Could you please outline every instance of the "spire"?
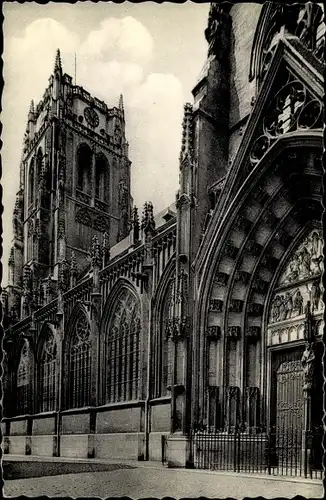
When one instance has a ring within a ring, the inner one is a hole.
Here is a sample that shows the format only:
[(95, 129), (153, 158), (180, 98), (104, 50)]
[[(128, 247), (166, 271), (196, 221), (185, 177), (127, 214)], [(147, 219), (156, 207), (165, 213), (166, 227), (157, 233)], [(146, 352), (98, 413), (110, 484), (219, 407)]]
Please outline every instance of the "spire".
[(32, 100), (30, 104), (29, 110), (28, 113), (28, 122), (34, 120), (34, 114), (35, 110), (34, 105), (34, 101)]
[(182, 141), (180, 157), (181, 164), (186, 158), (192, 160), (193, 154), (193, 107), (189, 102), (184, 105), (184, 116), (182, 124)]
[(54, 72), (58, 71), (62, 71), (61, 58), (60, 51), (58, 48), (57, 50), (55, 59)]
[(123, 96), (124, 95), (120, 94), (119, 103), (119, 109), (123, 114), (124, 112), (124, 107)]

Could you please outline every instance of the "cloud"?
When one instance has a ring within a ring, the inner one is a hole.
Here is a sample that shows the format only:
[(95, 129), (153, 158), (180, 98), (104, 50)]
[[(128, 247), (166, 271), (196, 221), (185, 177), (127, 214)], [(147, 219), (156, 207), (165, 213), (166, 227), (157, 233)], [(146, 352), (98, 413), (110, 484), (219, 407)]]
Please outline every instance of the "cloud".
[(153, 52), (153, 43), (152, 36), (143, 24), (130, 16), (122, 19), (109, 18), (102, 21), (100, 25), (100, 29), (93, 31), (89, 34), (79, 50), (80, 55), (86, 57), (90, 60), (95, 58), (104, 62), (108, 62), (115, 58), (122, 62), (126, 61), (145, 65), (151, 60)]
[(173, 201), (178, 182), (178, 159), (180, 143), (183, 95), (182, 85), (174, 75), (151, 72), (155, 51), (151, 34), (140, 22), (130, 16), (123, 19), (108, 18), (103, 20), (97, 30), (92, 31), (82, 40), (73, 32), (60, 23), (49, 18), (39, 19), (29, 24), (21, 37), (14, 37), (5, 29), (4, 75), (5, 79), (4, 100), (6, 104), (2, 119), (4, 124), (3, 141), (4, 170), (3, 175), (5, 216), (4, 221), (4, 264), (7, 259), (9, 242), (11, 238), (11, 216), (15, 194), (18, 187), (20, 151), (30, 100), (39, 100), (43, 94), (53, 67), (56, 49), (60, 47), (64, 72), (74, 75), (74, 53), (77, 52), (77, 83), (99, 98), (105, 100), (109, 106), (117, 105), (120, 93), (124, 94), (127, 136), (130, 146), (130, 158), (132, 162), (132, 192), (136, 204), (140, 206), (148, 199), (152, 200), (157, 212)]

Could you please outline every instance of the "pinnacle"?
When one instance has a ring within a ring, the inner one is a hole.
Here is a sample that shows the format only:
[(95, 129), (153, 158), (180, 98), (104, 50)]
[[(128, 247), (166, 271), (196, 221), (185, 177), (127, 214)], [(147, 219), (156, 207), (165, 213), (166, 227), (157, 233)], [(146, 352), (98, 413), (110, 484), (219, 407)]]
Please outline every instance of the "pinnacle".
[(29, 111), (29, 113), (34, 113), (34, 102), (35, 101), (31, 100)]
[(62, 70), (61, 60), (60, 49), (57, 49), (55, 60), (54, 70), (55, 71), (53, 72)]
[(119, 103), (119, 108), (123, 113), (124, 111), (124, 107), (123, 96), (124, 95), (120, 94)]

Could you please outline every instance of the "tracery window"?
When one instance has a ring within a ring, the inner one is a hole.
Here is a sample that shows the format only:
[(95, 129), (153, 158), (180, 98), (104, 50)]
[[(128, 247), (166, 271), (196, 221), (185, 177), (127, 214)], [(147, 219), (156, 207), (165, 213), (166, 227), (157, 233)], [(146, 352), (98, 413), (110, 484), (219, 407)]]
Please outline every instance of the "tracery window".
[(77, 189), (89, 195), (91, 195), (92, 188), (91, 184), (92, 174), (92, 152), (90, 148), (86, 144), (82, 144), (79, 149), (77, 155)]
[(104, 192), (105, 188), (107, 188), (105, 185), (105, 181), (107, 169), (107, 163), (106, 159), (104, 155), (101, 154), (96, 157), (95, 170), (95, 197), (99, 199), (104, 199)]
[(39, 388), (40, 400), (39, 399), (40, 406), (39, 410), (42, 412), (50, 411), (54, 411), (56, 407), (57, 393), (57, 386), (56, 382), (57, 376), (57, 345), (53, 334), (50, 329), (47, 329), (42, 353), (40, 361), (40, 384)]
[(106, 338), (106, 355), (107, 371), (106, 398), (107, 402), (113, 402), (133, 400), (138, 399), (139, 380), (140, 329), (141, 331), (140, 314), (140, 307), (138, 299), (129, 290), (124, 288), (119, 294), (110, 320)]
[(270, 65), (279, 40), (284, 36), (290, 35), (292, 38), (291, 43), (297, 43), (293, 37), (297, 37), (304, 46), (314, 54), (317, 59), (324, 60), (325, 38), (324, 7), (322, 3), (307, 2), (302, 4), (296, 3), (287, 4), (266, 2), (261, 11), (261, 16), (258, 24), (252, 51), (250, 68), (250, 80), (256, 76), (259, 87)]
[(173, 335), (173, 318), (174, 296), (174, 282), (175, 278), (174, 277), (170, 279), (162, 304), (158, 335), (156, 340), (155, 351), (155, 397), (159, 397), (166, 396), (168, 393), (167, 386), (169, 385), (171, 374), (171, 368), (170, 364), (172, 359), (171, 346), (169, 340)]
[(69, 404), (70, 408), (75, 408), (87, 406), (90, 404), (91, 373), (91, 334), (89, 321), (85, 315), (82, 313), (76, 322), (70, 345), (69, 356)]
[(27, 341), (25, 341), (21, 350), (20, 359), (17, 371), (17, 389), (16, 393), (17, 401), (17, 414), (22, 415), (28, 413), (30, 410), (30, 378), (29, 355), (29, 347)]

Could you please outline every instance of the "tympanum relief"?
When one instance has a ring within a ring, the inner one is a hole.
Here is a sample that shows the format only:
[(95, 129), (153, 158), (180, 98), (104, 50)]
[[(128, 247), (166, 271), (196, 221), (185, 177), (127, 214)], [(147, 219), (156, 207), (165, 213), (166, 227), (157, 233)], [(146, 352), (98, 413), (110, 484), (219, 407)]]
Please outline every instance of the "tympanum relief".
[(293, 254), (281, 275), (271, 302), (270, 313), (268, 321), (269, 325), (268, 340), (268, 344), (275, 344), (303, 339), (303, 333), (304, 317), (308, 302), (310, 302), (311, 312), (315, 315), (319, 315), (322, 313), (324, 306), (322, 299), (323, 291), (322, 279), (323, 267), (323, 242), (320, 230), (313, 229), (305, 238)]

